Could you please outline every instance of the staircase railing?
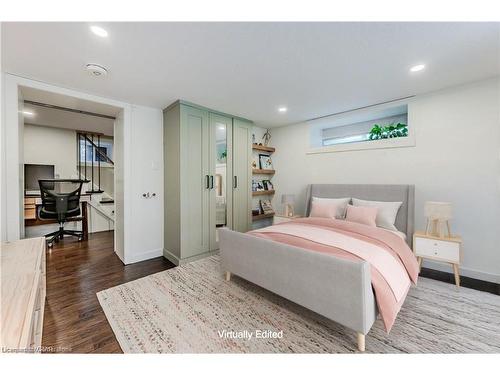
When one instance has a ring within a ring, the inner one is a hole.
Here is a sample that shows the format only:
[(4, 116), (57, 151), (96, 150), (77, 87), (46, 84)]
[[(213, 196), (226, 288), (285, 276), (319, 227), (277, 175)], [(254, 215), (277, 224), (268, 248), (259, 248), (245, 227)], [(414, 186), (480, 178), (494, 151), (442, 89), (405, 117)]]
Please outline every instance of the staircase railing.
[[(83, 140), (83, 157), (84, 161), (83, 165), (85, 178), (86, 183), (92, 181), (91, 190), (86, 192), (91, 194), (96, 193), (102, 193), (101, 184), (101, 158), (110, 164), (114, 166), (114, 162), (105, 153), (101, 151), (101, 134), (91, 133), (77, 132), (78, 172), (80, 180), (82, 177), (82, 156), (81, 149)], [(98, 190), (94, 190), (95, 182), (94, 176), (95, 162), (95, 153), (99, 156), (97, 159), (97, 184)], [(91, 162), (87, 164), (87, 146), (91, 145)], [(90, 164), (91, 172), (91, 180), (88, 180), (88, 175), (87, 170), (88, 164)], [(96, 137), (97, 144), (93, 141)]]

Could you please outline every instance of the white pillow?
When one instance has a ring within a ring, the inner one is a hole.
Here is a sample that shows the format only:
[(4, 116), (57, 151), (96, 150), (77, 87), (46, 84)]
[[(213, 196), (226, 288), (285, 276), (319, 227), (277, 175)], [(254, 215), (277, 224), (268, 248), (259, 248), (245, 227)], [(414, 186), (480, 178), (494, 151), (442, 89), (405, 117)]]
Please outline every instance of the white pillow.
[(327, 202), (333, 204), (338, 207), (335, 216), (336, 219), (344, 219), (346, 214), (347, 206), (351, 199), (352, 198), (340, 198), (336, 199), (328, 198), (324, 198), (312, 197), (312, 201), (315, 202)]
[(377, 226), (383, 228), (393, 231), (399, 231), (395, 226), (395, 222), (398, 211), (402, 204), (402, 202), (392, 202), (370, 201), (352, 198), (352, 202), (354, 206), (362, 206), (377, 207), (378, 209), (376, 220)]

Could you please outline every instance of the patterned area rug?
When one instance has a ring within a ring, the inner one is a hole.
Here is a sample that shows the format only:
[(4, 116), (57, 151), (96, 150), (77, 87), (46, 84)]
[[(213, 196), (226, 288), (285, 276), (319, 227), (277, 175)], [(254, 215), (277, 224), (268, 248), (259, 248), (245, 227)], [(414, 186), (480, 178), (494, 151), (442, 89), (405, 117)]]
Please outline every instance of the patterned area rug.
[[(159, 273), (99, 292), (97, 296), (123, 351), (129, 353), (347, 353), (356, 351), (356, 335), (353, 331), (233, 275), (230, 283), (224, 280), (217, 255), (205, 259)], [(366, 337), (366, 351), (376, 353), (500, 353), (500, 297), (495, 295), (427, 279), (421, 278), (417, 287), (412, 288), (390, 334), (386, 334), (379, 318)]]

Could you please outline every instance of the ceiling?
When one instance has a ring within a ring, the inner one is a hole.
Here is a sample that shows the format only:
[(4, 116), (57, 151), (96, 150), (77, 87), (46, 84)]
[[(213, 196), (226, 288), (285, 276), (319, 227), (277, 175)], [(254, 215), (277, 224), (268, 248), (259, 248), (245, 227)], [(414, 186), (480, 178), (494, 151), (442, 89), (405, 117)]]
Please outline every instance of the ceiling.
[[(109, 136), (113, 136), (114, 120), (95, 116), (35, 105), (25, 103), (23, 110), (29, 113), (24, 115), (24, 122), (28, 124), (70, 129), (96, 133), (101, 133)], [(77, 110), (115, 117), (121, 109), (113, 106), (108, 105), (40, 90), (27, 87), (21, 87), (20, 89), (24, 100), (47, 104)]]
[[(24, 23), (2, 23), (2, 69), (10, 73), (131, 103), (163, 108), (179, 98), (224, 112), (250, 119), (263, 126), (279, 126), (385, 101), (427, 92), (482, 79), (500, 74), (500, 23), (98, 23), (110, 33), (108, 38), (101, 38), (89, 32), (89, 23)], [(109, 70), (107, 77), (95, 78), (83, 69), (87, 63), (99, 63)], [(420, 63), (426, 64), (426, 70), (409, 74), (409, 67)], [(278, 113), (278, 106), (288, 106), (288, 113)]]

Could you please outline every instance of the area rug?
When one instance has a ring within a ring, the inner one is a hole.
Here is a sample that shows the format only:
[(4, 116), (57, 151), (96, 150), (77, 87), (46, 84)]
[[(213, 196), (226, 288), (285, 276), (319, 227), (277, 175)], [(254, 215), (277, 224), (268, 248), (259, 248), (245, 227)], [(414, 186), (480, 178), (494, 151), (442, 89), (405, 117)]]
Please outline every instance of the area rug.
[[(356, 353), (356, 335), (353, 331), (263, 289), (240, 278), (234, 276), (229, 283), (224, 280), (218, 256), (213, 256), (96, 293), (100, 303), (124, 353)], [(381, 320), (377, 320), (366, 338), (366, 352), (379, 353), (500, 353), (500, 296), (465, 288), (458, 288), (453, 285), (420, 277), (418, 286), (412, 288), (389, 335), (385, 332)]]

